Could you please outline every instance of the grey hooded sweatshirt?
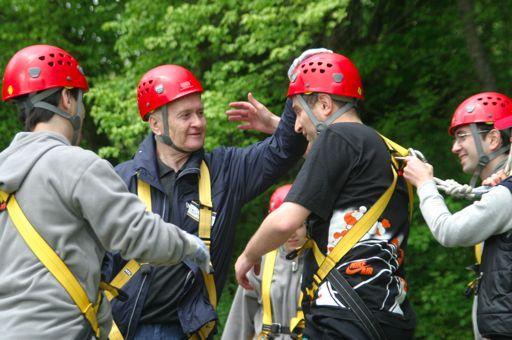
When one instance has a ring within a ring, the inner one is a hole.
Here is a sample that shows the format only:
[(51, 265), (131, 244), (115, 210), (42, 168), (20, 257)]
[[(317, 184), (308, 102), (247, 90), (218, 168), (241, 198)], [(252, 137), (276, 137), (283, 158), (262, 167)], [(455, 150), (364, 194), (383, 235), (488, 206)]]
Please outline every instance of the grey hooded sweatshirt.
[[(123, 257), (158, 264), (173, 264), (196, 251), (197, 246), (190, 235), (171, 224), (166, 223), (158, 216), (145, 211), (145, 205), (129, 192), (110, 164), (92, 152), (73, 146), (61, 135), (48, 132), (23, 132), (16, 135), (9, 147), (0, 153), (0, 190), (13, 193), (28, 219), (40, 234), (63, 260), (79, 281), (86, 292), (90, 301), (95, 302), (97, 298), (101, 263), (106, 250), (113, 252), (119, 251)], [(94, 336), (91, 327), (66, 291), (35, 256), (19, 234), (5, 210), (0, 215), (0, 337), (7, 339), (89, 339)], [(111, 325), (110, 305), (104, 298), (97, 317), (102, 331), (102, 338), (106, 338)]]
[[(253, 271), (248, 272), (248, 278), (255, 290), (247, 290), (239, 286), (234, 297), (222, 336), (221, 340), (226, 340), (257, 339), (262, 330), (263, 323), (262, 286), (262, 277), (265, 264), (265, 257), (263, 257), (263, 262), (259, 275), (255, 275)], [(273, 323), (278, 323), (289, 328), (291, 319), (296, 316), (299, 296), (300, 292), (301, 277), (303, 270), (304, 255), (299, 256), (293, 260), (286, 260), (287, 251), (281, 246), (276, 257), (270, 290), (270, 294), (272, 310), (272, 319)], [(292, 340), (291, 335), (281, 334), (274, 337), (277, 340)]]

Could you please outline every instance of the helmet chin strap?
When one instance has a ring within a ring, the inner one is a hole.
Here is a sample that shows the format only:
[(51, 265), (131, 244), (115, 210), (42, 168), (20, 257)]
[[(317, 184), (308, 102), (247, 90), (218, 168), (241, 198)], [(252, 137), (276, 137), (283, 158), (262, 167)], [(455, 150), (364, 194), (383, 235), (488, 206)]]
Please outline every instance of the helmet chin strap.
[(56, 114), (69, 121), (73, 129), (73, 134), (71, 142), (71, 145), (77, 145), (80, 132), (82, 126), (81, 109), (83, 106), (83, 91), (79, 88), (78, 93), (77, 104), (73, 115), (70, 114), (58, 107), (42, 100), (61, 90), (62, 89), (58, 87), (45, 90), (36, 94), (32, 94), (26, 99), (22, 101), (20, 105), (22, 106), (25, 115), (28, 116), (33, 108), (43, 108)]
[(305, 100), (303, 95), (298, 95), (298, 99), (300, 104), (303, 108), (315, 127), (318, 135), (323, 131), (333, 122), (355, 106), (355, 100), (347, 103), (332, 114), (324, 121), (318, 121), (318, 120), (313, 113), (310, 107)]
[(167, 105), (163, 105), (161, 109), (162, 110), (161, 112), (163, 121), (164, 131), (162, 135), (157, 135), (156, 138), (161, 142), (180, 152), (188, 154), (192, 153), (192, 152), (182, 149), (175, 145), (170, 137), (169, 133), (168, 114)]
[(470, 129), (477, 151), (479, 159), (478, 164), (473, 173), (472, 177), (470, 181), (470, 186), (475, 187), (483, 169), (490, 161), (494, 159), (498, 156), (507, 152), (510, 148), (510, 144), (503, 146), (497, 150), (491, 153), (487, 154), (484, 152), (479, 132), (475, 123), (470, 124)]

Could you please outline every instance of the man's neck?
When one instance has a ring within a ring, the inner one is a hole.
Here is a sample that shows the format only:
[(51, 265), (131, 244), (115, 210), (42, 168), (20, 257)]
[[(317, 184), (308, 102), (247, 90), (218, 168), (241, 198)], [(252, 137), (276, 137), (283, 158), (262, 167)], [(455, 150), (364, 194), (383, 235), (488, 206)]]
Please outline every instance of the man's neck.
[(487, 178), (492, 175), (492, 174), (498, 170), (499, 165), (504, 164), (507, 158), (508, 154), (506, 153), (500, 155), (493, 159), (483, 168), (481, 173), (480, 176), (481, 180), (483, 180)]
[(37, 123), (32, 132), (51, 132), (59, 134), (64, 136), (70, 143), (73, 135), (73, 132), (68, 123), (62, 118), (56, 115), (55, 115), (47, 122), (43, 122)]
[(190, 157), (191, 153), (184, 153), (177, 150), (165, 144), (160, 142), (157, 139), (156, 144), (157, 157), (161, 160), (160, 161), (172, 169), (177, 172), (183, 167)]
[(354, 108), (352, 108), (341, 116), (335, 120), (334, 119), (333, 123), (348, 122), (358, 123), (362, 123), (361, 119), (359, 117), (356, 112)]

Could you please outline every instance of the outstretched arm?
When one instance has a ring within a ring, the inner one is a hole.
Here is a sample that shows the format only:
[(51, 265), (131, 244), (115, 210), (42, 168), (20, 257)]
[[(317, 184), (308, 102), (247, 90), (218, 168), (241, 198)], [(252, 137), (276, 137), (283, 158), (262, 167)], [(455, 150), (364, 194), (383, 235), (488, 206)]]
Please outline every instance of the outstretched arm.
[(238, 126), (239, 129), (246, 130), (254, 130), (269, 134), (274, 133), (279, 123), (280, 119), (277, 115), (273, 114), (268, 108), (255, 99), (250, 91), (248, 94), (248, 101), (242, 101), (232, 102), (228, 105), (233, 108), (225, 112), (229, 121), (243, 122), (245, 123)]
[(236, 278), (239, 284), (246, 289), (254, 289), (247, 278), (247, 273), (254, 267), (255, 274), (259, 274), (260, 259), (265, 254), (275, 249), (286, 242), (295, 231), (301, 227), (306, 219), (310, 214), (309, 210), (298, 204), (291, 202), (285, 202), (276, 210), (267, 216), (249, 242), (235, 264)]

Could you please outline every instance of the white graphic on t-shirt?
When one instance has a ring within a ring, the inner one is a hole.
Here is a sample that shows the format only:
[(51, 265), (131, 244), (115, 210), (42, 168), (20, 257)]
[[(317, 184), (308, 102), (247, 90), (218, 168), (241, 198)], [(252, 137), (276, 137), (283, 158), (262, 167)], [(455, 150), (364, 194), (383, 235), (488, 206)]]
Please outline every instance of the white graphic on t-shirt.
[[(407, 291), (407, 284), (404, 279), (395, 274), (403, 259), (403, 250), (399, 247), (403, 240), (403, 235), (393, 238), (390, 232), (391, 224), (388, 219), (379, 219), (352, 249), (360, 248), (365, 254), (380, 254), (380, 256), (370, 256), (366, 258), (360, 258), (338, 264), (337, 269), (344, 273), (358, 278), (358, 283), (352, 287), (356, 290), (377, 280), (388, 280), (382, 302), (379, 298), (380, 309), (404, 315), (400, 305), (405, 299)], [(358, 209), (340, 210), (334, 212), (330, 220), (327, 249), (329, 254), (336, 245), (351, 229), (368, 210), (363, 206)], [(346, 308), (340, 299), (338, 294), (327, 280), (319, 288), (315, 302), (316, 305), (332, 306)]]

